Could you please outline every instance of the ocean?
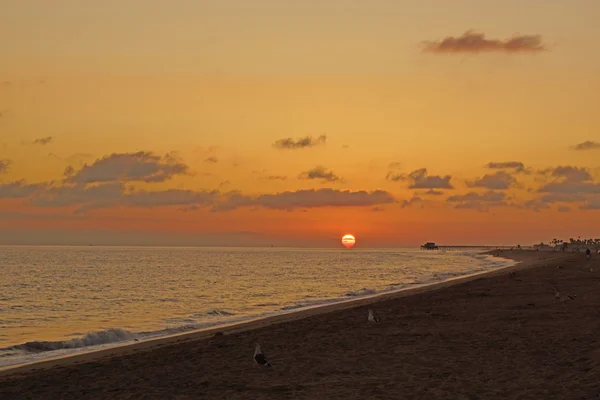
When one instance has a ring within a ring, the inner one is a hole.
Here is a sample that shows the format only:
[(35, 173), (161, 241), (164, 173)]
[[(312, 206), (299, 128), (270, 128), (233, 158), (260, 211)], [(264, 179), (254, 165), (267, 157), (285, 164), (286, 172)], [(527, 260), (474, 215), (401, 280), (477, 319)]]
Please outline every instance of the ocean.
[(426, 251), (415, 249), (350, 249), (245, 248), (112, 247), (0, 246), (0, 368), (43, 359), (92, 350), (230, 323), (295, 311), (301, 309), (445, 280), (454, 277), (514, 265), (513, 261), (491, 257), (475, 251)]

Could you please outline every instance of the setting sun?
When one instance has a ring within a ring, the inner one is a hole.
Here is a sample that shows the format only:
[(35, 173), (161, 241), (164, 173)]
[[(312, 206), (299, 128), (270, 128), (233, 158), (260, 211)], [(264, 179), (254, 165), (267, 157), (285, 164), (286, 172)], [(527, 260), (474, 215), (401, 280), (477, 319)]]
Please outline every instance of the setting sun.
[(356, 242), (355, 238), (353, 235), (349, 234), (345, 235), (344, 235), (342, 239), (342, 243), (346, 248), (350, 248), (354, 246)]

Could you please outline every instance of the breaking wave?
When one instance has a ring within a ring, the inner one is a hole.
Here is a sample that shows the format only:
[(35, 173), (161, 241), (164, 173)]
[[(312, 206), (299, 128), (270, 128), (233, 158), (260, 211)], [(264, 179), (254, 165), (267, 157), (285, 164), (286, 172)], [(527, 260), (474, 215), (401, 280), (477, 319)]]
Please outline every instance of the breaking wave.
[(374, 289), (362, 288), (362, 289), (355, 291), (351, 291), (346, 293), (345, 296), (350, 297), (355, 297), (368, 295), (373, 294), (377, 293), (376, 292)]
[(95, 332), (91, 332), (82, 337), (64, 341), (33, 341), (9, 347), (8, 350), (19, 350), (31, 352), (41, 352), (58, 350), (63, 349), (73, 349), (86, 347), (96, 345), (114, 343), (134, 339), (135, 335), (128, 331), (116, 328), (118, 329), (111, 329)]

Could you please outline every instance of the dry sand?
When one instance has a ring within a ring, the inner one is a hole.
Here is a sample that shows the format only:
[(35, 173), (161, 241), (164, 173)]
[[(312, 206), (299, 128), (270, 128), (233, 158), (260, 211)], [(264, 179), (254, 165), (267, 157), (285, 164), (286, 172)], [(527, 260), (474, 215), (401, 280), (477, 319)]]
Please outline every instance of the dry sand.
[[(197, 333), (4, 371), (0, 377), (0, 399), (346, 399), (600, 399), (600, 257), (596, 256), (588, 263), (583, 253), (521, 252), (503, 251), (500, 255), (524, 261), (521, 265), (481, 277), (441, 285), (437, 290), (416, 290), (414, 295), (398, 294), (360, 301), (352, 305), (333, 306), (222, 330), (224, 335), (206, 338), (215, 332)], [(255, 341), (261, 344), (273, 368), (258, 367), (251, 360)], [(366, 322), (368, 308), (374, 308), (383, 320), (375, 325)], [(557, 289), (563, 296), (577, 294), (576, 300), (555, 300)]]

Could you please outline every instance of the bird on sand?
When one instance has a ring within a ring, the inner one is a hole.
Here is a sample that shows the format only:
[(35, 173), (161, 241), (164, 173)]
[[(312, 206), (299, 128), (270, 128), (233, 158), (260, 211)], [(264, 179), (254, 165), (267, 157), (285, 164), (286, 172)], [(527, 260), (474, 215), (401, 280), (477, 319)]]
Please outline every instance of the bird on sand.
[(369, 309), (368, 312), (368, 321), (370, 322), (374, 322), (376, 323), (380, 321), (380, 320), (379, 316), (375, 313), (374, 313), (372, 309)]
[(262, 351), (260, 346), (257, 342), (255, 345), (254, 360), (257, 364), (262, 365), (266, 367), (272, 367), (270, 363), (267, 360), (265, 355)]
[(559, 300), (560, 298), (560, 292), (557, 291), (555, 294), (555, 299)]

